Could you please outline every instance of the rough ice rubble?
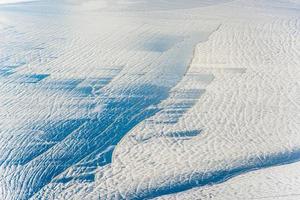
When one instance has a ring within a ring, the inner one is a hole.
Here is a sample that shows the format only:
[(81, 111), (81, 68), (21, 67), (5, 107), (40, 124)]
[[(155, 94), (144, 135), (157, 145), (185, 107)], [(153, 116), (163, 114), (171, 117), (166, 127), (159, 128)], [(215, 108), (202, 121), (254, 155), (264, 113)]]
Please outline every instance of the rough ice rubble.
[[(70, 32), (64, 30), (65, 42), (64, 52), (59, 52), (59, 41), (55, 42), (45, 38), (59, 54), (51, 60), (38, 61), (48, 55), (47, 48), (26, 61), (30, 63), (15, 73), (20, 76), (25, 73), (38, 74), (51, 74), (46, 79), (38, 81), (38, 86), (29, 86), (22, 82), (21, 86), (15, 83), (13, 77), (7, 78), (11, 83), (2, 88), (3, 93), (12, 94), (7, 100), (7, 107), (2, 108), (6, 112), (11, 113), (16, 110), (10, 106), (16, 86), (30, 94), (20, 96), (21, 101), (16, 105), (21, 105), (32, 100), (30, 90), (39, 95), (35, 100), (36, 104), (48, 107), (45, 103), (37, 104), (50, 98), (49, 103), (51, 109), (40, 113), (45, 108), (27, 108), (35, 117), (49, 120), (55, 130), (60, 130), (50, 119), (69, 120), (74, 129), (73, 120), (100, 113), (104, 111), (110, 113), (110, 108), (105, 111), (105, 106), (110, 103), (117, 106), (116, 112), (127, 109), (115, 102), (122, 98), (125, 105), (147, 88), (126, 92), (130, 86), (142, 86), (145, 82), (155, 83), (160, 86), (170, 87), (176, 84), (169, 92), (169, 97), (150, 108), (158, 109), (154, 116), (143, 120), (123, 138), (114, 151), (112, 164), (95, 167), (94, 161), (100, 163), (107, 158), (100, 155), (112, 146), (103, 151), (90, 154), (83, 161), (73, 165), (46, 184), (33, 198), (57, 199), (94, 199), (147, 198), (180, 191), (206, 184), (215, 183), (259, 167), (266, 167), (296, 160), (299, 143), (298, 130), (299, 110), (299, 71), (297, 67), (299, 63), (299, 25), (298, 14), (289, 9), (272, 8), (268, 5), (256, 5), (256, 1), (241, 1), (228, 4), (192, 10), (155, 12), (156, 16), (154, 20), (147, 19), (152, 14), (130, 13), (121, 13), (122, 17), (129, 15), (124, 21), (110, 13), (99, 14), (97, 21), (103, 25), (99, 30), (89, 23), (90, 16), (86, 15), (78, 17), (71, 15), (64, 24), (69, 25)], [(20, 191), (21, 195), (26, 195), (29, 186), (34, 186), (28, 176), (28, 171), (39, 172), (47, 161), (47, 153), (44, 159), (26, 166), (22, 165), (23, 154), (19, 157), (12, 153), (3, 168), (3, 174), (13, 173), (13, 177), (6, 177), (0, 191), (6, 194), (13, 188)], [(6, 184), (9, 179), (14, 183), (14, 179), (19, 173), (26, 184), (23, 186)], [(94, 90), (100, 83), (91, 79), (91, 75), (97, 75), (96, 80), (111, 79), (101, 90)], [(51, 134), (42, 135), (29, 142), (39, 143), (46, 135), (54, 145), (59, 144)], [(195, 56), (189, 70), (185, 73), (194, 44), (202, 40), (195, 50)], [(21, 128), (29, 116), (18, 118)], [(234, 198), (234, 191), (229, 190), (224, 198)], [(54, 146), (52, 156), (57, 156), (56, 152), (65, 150)], [(257, 185), (264, 177), (259, 176), (252, 184)], [(51, 28), (57, 30), (60, 24), (54, 21)], [(183, 33), (178, 28), (179, 22), (185, 25)], [(236, 176), (234, 185), (244, 184)], [(89, 96), (89, 91), (98, 96), (95, 100)], [(8, 139), (10, 145), (14, 142), (18, 145), (18, 136), (14, 141)], [(75, 137), (62, 142), (72, 142), (77, 141)], [(245, 174), (242, 179), (253, 180)], [(181, 56), (184, 48), (189, 49), (185, 54)], [(125, 37), (115, 41), (121, 34)], [(138, 22), (131, 19), (139, 16)], [(173, 71), (175, 62), (178, 71)], [(109, 67), (98, 67), (102, 63)], [(276, 187), (272, 179), (269, 184)], [(68, 123), (64, 121), (63, 126), (68, 127)], [(30, 138), (21, 142), (27, 144)], [(23, 58), (23, 54), (13, 58)], [(290, 166), (282, 166), (284, 171)], [(192, 28), (200, 31), (195, 34)], [(33, 164), (38, 164), (36, 168), (32, 168)], [(212, 189), (210, 193), (220, 191)], [(43, 25), (43, 18), (38, 33)], [(85, 88), (92, 85), (92, 90)], [(47, 127), (42, 123), (37, 126)], [(296, 188), (287, 191), (292, 193)], [(146, 22), (146, 26), (138, 26)], [(38, 67), (42, 63), (45, 68)], [(179, 72), (180, 76), (173, 80)], [(265, 173), (274, 170), (270, 168)], [(131, 115), (120, 115), (126, 117)]]

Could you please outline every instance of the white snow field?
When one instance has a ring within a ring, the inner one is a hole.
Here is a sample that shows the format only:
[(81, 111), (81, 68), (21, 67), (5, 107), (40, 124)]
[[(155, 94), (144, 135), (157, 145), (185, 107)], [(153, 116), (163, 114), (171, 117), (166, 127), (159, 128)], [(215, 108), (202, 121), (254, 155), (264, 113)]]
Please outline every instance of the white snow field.
[(300, 84), (300, 1), (296, 0), (94, 0), (46, 0), (12, 3), (4, 0), (0, 7), (0, 200), (131, 199), (229, 199), (300, 199)]
[(8, 4), (23, 3), (36, 1), (37, 0), (0, 0), (0, 5), (3, 4)]

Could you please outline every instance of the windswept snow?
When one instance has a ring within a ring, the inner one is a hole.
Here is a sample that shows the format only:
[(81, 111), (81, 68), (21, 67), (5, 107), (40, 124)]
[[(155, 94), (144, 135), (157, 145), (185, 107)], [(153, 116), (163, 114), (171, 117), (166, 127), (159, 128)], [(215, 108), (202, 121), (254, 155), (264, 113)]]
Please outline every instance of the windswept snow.
[(0, 175), (0, 199), (147, 199), (151, 198), (166, 199), (228, 199), (283, 198), (298, 199), (299, 174), (297, 170), (300, 153), (299, 119), (300, 89), (299, 83), (300, 77), (300, 6), (297, 1), (243, 0), (231, 1), (227, 0), (179, 1), (145, 0), (95, 1), (67, 0), (58, 2), (40, 1), (29, 4), (0, 7)]
[(167, 195), (162, 197), (156, 198), (162, 200), (186, 200), (195, 199), (193, 200), (212, 199), (220, 200), (227, 199), (255, 199), (278, 200), (295, 200), (299, 199), (300, 195), (299, 190), (300, 185), (299, 176), (299, 162), (294, 164), (274, 167), (255, 171), (235, 177), (223, 183), (210, 186), (206, 186), (171, 195)]
[(37, 1), (35, 0), (0, 0), (0, 5), (3, 4), (12, 4), (19, 3), (30, 2)]

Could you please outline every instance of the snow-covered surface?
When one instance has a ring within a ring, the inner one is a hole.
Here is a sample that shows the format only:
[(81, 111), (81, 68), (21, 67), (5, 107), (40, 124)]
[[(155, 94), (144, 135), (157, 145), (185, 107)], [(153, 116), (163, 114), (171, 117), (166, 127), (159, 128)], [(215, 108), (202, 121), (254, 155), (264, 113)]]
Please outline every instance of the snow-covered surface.
[(3, 4), (10, 4), (21, 3), (30, 2), (37, 1), (35, 0), (0, 0), (0, 5)]
[(96, 1), (66, 0), (62, 1), (39, 1), (28, 4), (17, 4), (0, 6), (0, 193), (1, 199), (144, 199), (152, 198), (165, 199), (238, 199), (275, 198), (298, 199), (300, 182), (297, 162), (300, 158), (300, 85), (300, 3), (294, 0), (235, 0), (186, 0), (142, 0)]
[(192, 200), (213, 199), (217, 200), (232, 199), (245, 199), (247, 200), (252, 199), (281, 200), (296, 200), (300, 198), (300, 194), (299, 190), (300, 186), (300, 179), (299, 181), (300, 174), (299, 167), (300, 167), (299, 163), (271, 168), (263, 169), (238, 176), (223, 183), (215, 185), (198, 188), (179, 193), (156, 198), (162, 200), (187, 200), (194, 199)]

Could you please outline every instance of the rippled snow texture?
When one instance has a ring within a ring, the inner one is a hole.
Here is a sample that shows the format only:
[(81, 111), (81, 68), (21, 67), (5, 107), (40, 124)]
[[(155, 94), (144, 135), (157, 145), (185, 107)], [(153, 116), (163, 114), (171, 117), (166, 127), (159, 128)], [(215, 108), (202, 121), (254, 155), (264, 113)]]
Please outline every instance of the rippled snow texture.
[(298, 199), (298, 161), (300, 157), (299, 115), (300, 99), (300, 13), (300, 4), (296, 1), (197, 0), (179, 1), (146, 0), (134, 1), (129, 0), (99, 1), (66, 0), (62, 1), (42, 1), (0, 5), (0, 199), (147, 199), (151, 198), (166, 199), (226, 199), (283, 198)]

